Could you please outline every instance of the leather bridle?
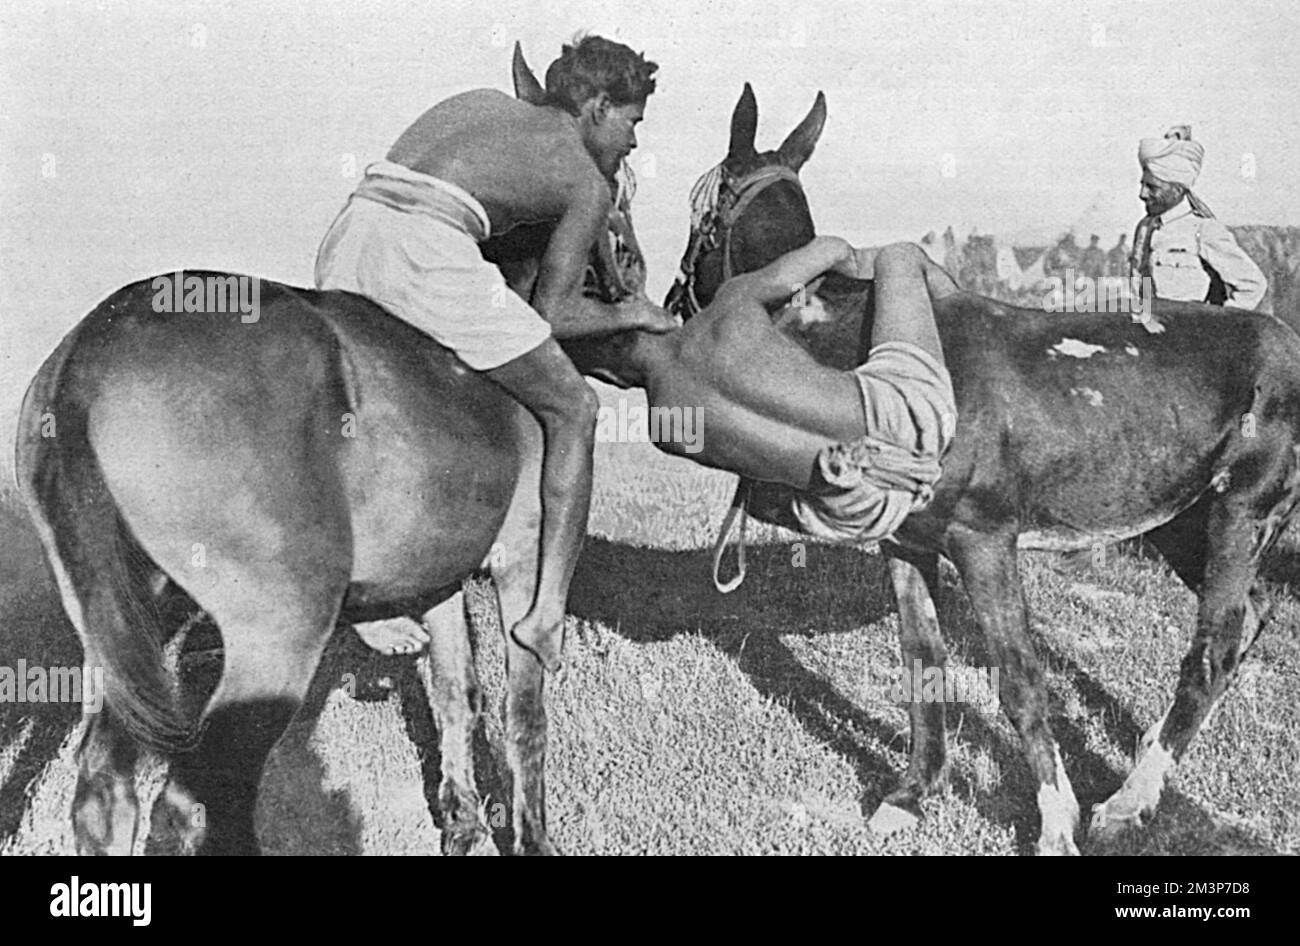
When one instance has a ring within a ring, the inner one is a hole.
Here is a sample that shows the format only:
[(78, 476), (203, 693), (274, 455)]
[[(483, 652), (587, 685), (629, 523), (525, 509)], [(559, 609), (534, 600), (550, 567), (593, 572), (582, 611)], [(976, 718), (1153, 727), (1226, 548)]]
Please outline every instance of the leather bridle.
[[(768, 187), (782, 181), (792, 183), (803, 196), (802, 185), (796, 172), (785, 164), (778, 163), (765, 166), (737, 178), (727, 170), (724, 163), (700, 179), (696, 188), (707, 187), (710, 174), (719, 174), (716, 198), (704, 210), (698, 225), (694, 228), (673, 289), (673, 313), (687, 319), (699, 313), (703, 308), (696, 294), (697, 266), (701, 256), (722, 249), (722, 277), (724, 282), (736, 274), (732, 257), (732, 235), (738, 221), (755, 199)], [(692, 194), (692, 203), (697, 202), (697, 194)]]
[[(703, 309), (696, 293), (697, 267), (701, 257), (718, 250), (722, 251), (722, 278), (724, 282), (736, 275), (732, 254), (732, 235), (737, 223), (752, 203), (767, 188), (781, 181), (792, 183), (804, 199), (802, 186), (796, 172), (785, 164), (770, 164), (737, 178), (726, 169), (725, 162), (703, 175), (692, 190), (692, 234), (667, 304), (671, 313), (688, 320)], [(750, 482), (743, 477), (738, 484), (736, 492), (712, 551), (712, 579), (718, 591), (725, 594), (737, 589), (747, 576), (745, 533)], [(733, 532), (737, 532), (737, 574), (727, 582), (721, 579), (722, 559)]]

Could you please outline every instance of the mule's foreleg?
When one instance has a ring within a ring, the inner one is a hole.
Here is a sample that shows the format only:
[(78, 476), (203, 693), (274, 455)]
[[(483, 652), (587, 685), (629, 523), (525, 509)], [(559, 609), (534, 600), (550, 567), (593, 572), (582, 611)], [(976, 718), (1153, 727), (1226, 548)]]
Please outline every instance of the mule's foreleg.
[[(899, 610), (901, 651), (905, 678), (912, 680), (915, 666), (943, 668), (947, 657), (938, 622), (935, 602), (939, 588), (937, 555), (930, 553), (912, 553), (889, 544), (886, 549), (891, 578)], [(881, 834), (912, 826), (921, 815), (919, 801), (944, 783), (947, 773), (946, 740), (946, 706), (942, 700), (923, 701), (920, 694), (908, 691), (907, 696), (911, 727), (911, 751), (908, 770), (902, 784), (884, 799), (870, 821), (871, 828)]]
[(431, 638), (426, 661), (420, 662), (427, 670), (426, 686), (439, 732), (442, 778), (439, 790), (443, 854), (495, 853), (490, 833), (481, 816), (480, 799), (474, 778), (473, 737), (481, 711), (482, 697), (474, 664), (462, 591), (423, 614), (422, 621)]
[(992, 536), (965, 532), (953, 537), (952, 553), (970, 597), (976, 617), (1000, 668), (999, 697), (1007, 714), (1020, 735), (1029, 765), (1039, 785), (1037, 798), (1042, 822), (1038, 850), (1040, 854), (1079, 854), (1073, 837), (1079, 821), (1079, 808), (1048, 722), (1048, 701), (1044, 675), (1029, 637), (1028, 613), (1019, 572), (1015, 533)]
[(1191, 648), (1182, 661), (1174, 702), (1161, 719), (1146, 731), (1139, 745), (1134, 767), (1121, 788), (1104, 803), (1094, 806), (1090, 829), (1090, 842), (1105, 844), (1114, 841), (1124, 830), (1143, 825), (1155, 815), (1167, 779), (1224, 692), (1259, 631), (1260, 618), (1251, 594), (1257, 573), (1260, 536), (1270, 532), (1265, 521), (1246, 513), (1239, 498), (1215, 503), (1209, 510), (1206, 538), (1205, 572), (1200, 590), (1197, 625)]

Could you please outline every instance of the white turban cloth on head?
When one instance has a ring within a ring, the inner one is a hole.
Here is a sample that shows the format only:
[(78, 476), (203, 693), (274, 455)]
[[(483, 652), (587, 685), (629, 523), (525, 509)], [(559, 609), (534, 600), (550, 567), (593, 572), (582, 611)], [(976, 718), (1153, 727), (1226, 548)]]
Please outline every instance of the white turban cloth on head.
[(1191, 141), (1190, 126), (1180, 125), (1170, 129), (1163, 138), (1141, 138), (1137, 156), (1142, 167), (1158, 179), (1170, 183), (1179, 184), (1189, 188), (1193, 186), (1201, 170), (1204, 156), (1204, 148), (1199, 142)]

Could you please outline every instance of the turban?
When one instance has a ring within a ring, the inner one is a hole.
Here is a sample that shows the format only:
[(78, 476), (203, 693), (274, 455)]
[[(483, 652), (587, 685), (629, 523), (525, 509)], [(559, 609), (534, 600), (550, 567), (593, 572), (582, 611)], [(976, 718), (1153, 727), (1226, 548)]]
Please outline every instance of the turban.
[(1141, 166), (1159, 180), (1182, 185), (1189, 188), (1193, 186), (1200, 172), (1204, 156), (1204, 147), (1199, 143), (1191, 140), (1189, 126), (1174, 126), (1161, 138), (1144, 138), (1139, 142), (1138, 157)]

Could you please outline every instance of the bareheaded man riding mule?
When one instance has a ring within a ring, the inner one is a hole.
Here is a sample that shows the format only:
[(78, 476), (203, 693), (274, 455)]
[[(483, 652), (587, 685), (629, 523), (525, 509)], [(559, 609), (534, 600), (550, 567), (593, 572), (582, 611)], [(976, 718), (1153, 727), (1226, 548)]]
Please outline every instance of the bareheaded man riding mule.
[[(1170, 709), (1143, 737), (1135, 767), (1121, 788), (1092, 814), (1092, 835), (1100, 841), (1153, 815), (1166, 780), (1262, 629), (1256, 586), (1260, 559), (1282, 532), (1300, 498), (1300, 337), (1272, 316), (1199, 304), (1157, 302), (1153, 313), (1055, 313), (1015, 308), (959, 290), (916, 246), (854, 251), (838, 240), (817, 239), (797, 173), (812, 151), (826, 117), (823, 97), (776, 152), (755, 152), (756, 104), (748, 84), (734, 112), (728, 156), (696, 186), (692, 229), (681, 275), (665, 304), (688, 320), (681, 331), (660, 337), (637, 333), (582, 342), (592, 359), (625, 365), (624, 383), (647, 387), (652, 407), (667, 410), (710, 405), (707, 444), (687, 458), (737, 472), (754, 481), (737, 492), (758, 517), (834, 541), (883, 542), (899, 607), (904, 666), (942, 669), (946, 656), (935, 609), (941, 553), (956, 564), (1000, 674), (1000, 700), (1020, 736), (1038, 788), (1041, 854), (1077, 853), (1078, 805), (1050, 727), (1044, 673), (1031, 643), (1018, 549), (1075, 550), (1145, 534), (1199, 599), (1197, 624)], [(884, 799), (872, 822), (881, 828), (915, 821), (919, 801), (946, 778), (945, 703), (913, 697), (911, 763), (900, 787)], [(946, 443), (942, 370), (921, 364), (914, 351), (896, 364), (900, 314), (911, 346), (935, 355), (924, 336), (930, 307), (916, 296), (926, 286), (956, 404), (956, 434)], [(819, 267), (829, 270), (816, 292), (806, 284)], [(941, 454), (941, 476), (928, 467)]]

